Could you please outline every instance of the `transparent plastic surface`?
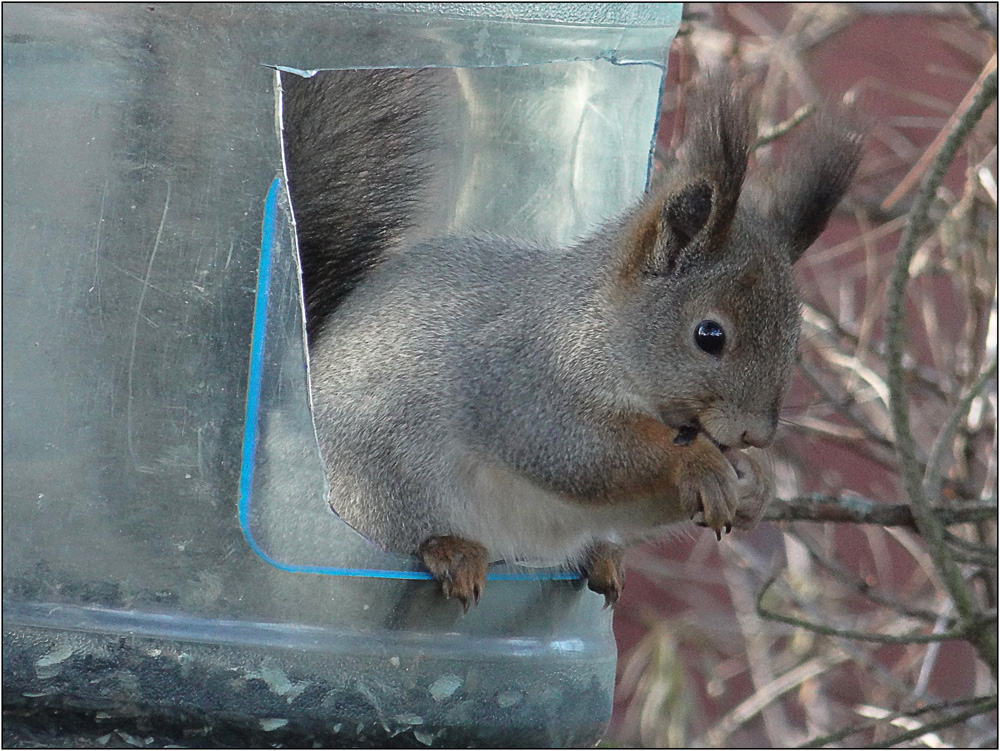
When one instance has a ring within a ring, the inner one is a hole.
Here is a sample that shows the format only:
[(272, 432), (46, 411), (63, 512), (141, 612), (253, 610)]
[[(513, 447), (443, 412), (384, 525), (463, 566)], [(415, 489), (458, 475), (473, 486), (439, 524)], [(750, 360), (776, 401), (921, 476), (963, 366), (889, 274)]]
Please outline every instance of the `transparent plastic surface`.
[[(269, 194), (274, 208), (275, 294), (271, 402), (262, 402), (261, 478), (301, 477), (315, 499), (322, 472), (300, 471), (268, 441), (280, 429), (311, 443), (298, 306), (276, 113), (276, 65), (302, 69), (398, 65), (475, 66), (580, 61), (571, 65), (630, 71), (609, 61), (664, 60), (679, 10), (669, 7), (646, 26), (541, 23), (316, 5), (9, 5), (3, 5), (3, 408), (3, 486), (4, 702), (119, 712), (225, 716), (313, 733), (322, 727), (341, 743), (495, 744), (512, 737), (522, 745), (591, 744), (610, 715), (615, 663), (610, 611), (578, 581), (492, 581), (480, 605), (466, 616), (429, 581), (314, 575), (281, 570), (256, 553), (243, 533), (239, 496), (261, 252)], [(287, 516), (262, 524), (264, 545), (309, 526), (306, 516)], [(330, 539), (301, 537), (294, 563), (328, 563)], [(645, 153), (618, 183), (639, 191)], [(551, 230), (553, 239), (580, 231), (572, 222)]]
[[(663, 70), (653, 65), (620, 66), (601, 60), (503, 68), (475, 68), (456, 71), (455, 97), (431, 100), (440, 147), (433, 152), (434, 174), (447, 176), (434, 188), (434, 211), (415, 231), (426, 237), (477, 231), (518, 237), (552, 247), (570, 244), (638, 199), (645, 187)], [(245, 455), (241, 515), (247, 537), (266, 559), (288, 570), (332, 574), (428, 577), (413, 557), (386, 554), (364, 540), (330, 511), (323, 478), (321, 461), (309, 411), (301, 296), (294, 239), (283, 188), (277, 184), (272, 193), (274, 224), (265, 233), (257, 296), (256, 353), (251, 365), (251, 394), (260, 394), (259, 409), (248, 415), (247, 435), (254, 437), (253, 456)], [(491, 568), (489, 578), (573, 578), (576, 571), (530, 569), (512, 562)]]

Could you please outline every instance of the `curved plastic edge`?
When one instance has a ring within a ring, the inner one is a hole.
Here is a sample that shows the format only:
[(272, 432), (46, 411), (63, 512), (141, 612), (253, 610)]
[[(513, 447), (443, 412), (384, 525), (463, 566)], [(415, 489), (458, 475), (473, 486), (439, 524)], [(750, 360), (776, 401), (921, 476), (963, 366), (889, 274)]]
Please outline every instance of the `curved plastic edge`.
[[(349, 568), (285, 563), (274, 558), (264, 551), (254, 537), (250, 522), (250, 507), (257, 449), (263, 370), (263, 361), (267, 331), (274, 249), (276, 244), (278, 201), (281, 188), (281, 178), (275, 177), (266, 196), (262, 230), (262, 239), (251, 343), (251, 359), (247, 393), (247, 402), (239, 490), (239, 523), (244, 537), (255, 554), (270, 565), (287, 572), (359, 577), (416, 580), (431, 580), (434, 576), (425, 571)], [(486, 579), (495, 581), (574, 580), (581, 578), (577, 571), (549, 571), (532, 572), (489, 573)]]
[(667, 65), (659, 61), (632, 59), (619, 57), (613, 49), (590, 57), (581, 57), (564, 60), (559, 59), (550, 61), (521, 63), (516, 65), (512, 64), (500, 66), (496, 65), (448, 65), (440, 64), (385, 66), (375, 66), (355, 65), (335, 66), (313, 69), (304, 69), (267, 63), (261, 63), (262, 67), (299, 76), (303, 78), (311, 78), (322, 71), (333, 70), (366, 70), (412, 68), (418, 69), (427, 68), (468, 69), (506, 67), (504, 68), (539, 66), (569, 62), (604, 61), (617, 66), (641, 65), (657, 68), (666, 73)]

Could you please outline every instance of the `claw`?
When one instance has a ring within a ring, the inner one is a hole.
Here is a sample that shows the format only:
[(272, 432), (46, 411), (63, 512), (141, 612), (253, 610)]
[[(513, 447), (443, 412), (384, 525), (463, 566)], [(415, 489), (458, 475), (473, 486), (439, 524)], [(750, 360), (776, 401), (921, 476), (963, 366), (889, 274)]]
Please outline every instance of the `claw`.
[(424, 541), (418, 551), (424, 563), (440, 584), (442, 592), (447, 599), (457, 599), (462, 606), (463, 612), (467, 613), (472, 605), (478, 603), (485, 586), (486, 574), (489, 559), (486, 548), (480, 544), (455, 536), (433, 536)]
[(597, 593), (603, 595), (605, 601), (603, 606), (605, 610), (614, 606), (618, 600), (625, 584), (625, 574), (622, 564), (622, 557), (623, 551), (621, 547), (606, 541), (594, 542), (587, 552), (582, 566), (588, 580), (588, 588)]

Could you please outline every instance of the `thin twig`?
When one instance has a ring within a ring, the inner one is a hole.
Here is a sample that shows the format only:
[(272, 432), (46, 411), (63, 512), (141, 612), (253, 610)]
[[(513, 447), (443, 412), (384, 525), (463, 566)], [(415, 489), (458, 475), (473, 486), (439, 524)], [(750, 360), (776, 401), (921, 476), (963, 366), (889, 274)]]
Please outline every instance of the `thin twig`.
[[(894, 447), (892, 443), (865, 419), (855, 413), (851, 406), (857, 403), (853, 393), (848, 392), (845, 399), (838, 398), (804, 362), (799, 362), (800, 370), (807, 380), (829, 400), (829, 404), (842, 416), (853, 423), (862, 431), (869, 442), (889, 450), (894, 454)], [(895, 467), (894, 463), (885, 462), (885, 466)]]
[(930, 722), (918, 728), (886, 739), (874, 746), (889, 748), (921, 737), (937, 730), (952, 727), (971, 718), (988, 712), (996, 708), (997, 704), (996, 696), (975, 704), (967, 710)]
[(954, 640), (966, 640), (970, 638), (969, 630), (985, 626), (991, 619), (981, 616), (969, 629), (965, 628), (932, 634), (924, 634), (914, 631), (898, 635), (886, 634), (878, 634), (870, 632), (836, 628), (768, 610), (763, 606), (762, 599), (777, 579), (777, 576), (772, 576), (764, 585), (758, 595), (756, 602), (756, 612), (761, 618), (782, 623), (823, 635), (853, 640), (889, 644), (912, 645)]
[(926, 609), (910, 607), (896, 598), (885, 594), (854, 573), (841, 566), (815, 549), (814, 543), (803, 535), (796, 533), (795, 538), (808, 552), (812, 560), (818, 565), (827, 571), (845, 586), (871, 601), (914, 619), (922, 620), (929, 624), (935, 624), (940, 618), (940, 614)]
[(883, 202), (882, 210), (890, 210), (902, 196), (906, 194), (922, 175), (924, 175), (930, 164), (937, 159), (944, 148), (944, 142), (955, 130), (957, 124), (966, 114), (972, 106), (977, 94), (982, 91), (986, 78), (997, 70), (997, 57), (994, 55), (948, 121), (918, 161), (904, 178)]
[(981, 8), (979, 3), (971, 2), (967, 2), (962, 4), (973, 17), (977, 23), (978, 28), (982, 29), (992, 36), (995, 45), (998, 38), (997, 21), (996, 17), (990, 18), (988, 14)]
[(956, 560), (963, 563), (968, 563), (979, 566), (996, 569), (997, 565), (997, 548), (984, 543), (978, 543), (966, 540), (946, 530), (945, 539), (954, 549), (952, 553)]
[(996, 547), (984, 542), (979, 542), (962, 538), (946, 530), (946, 538), (950, 544), (970, 553), (983, 555), (992, 557), (992, 562), (995, 568), (997, 562), (997, 555), (998, 551)]
[(998, 369), (998, 363), (995, 357), (991, 364), (987, 367), (960, 401), (940, 432), (930, 453), (926, 467), (924, 486), (927, 496), (932, 498), (938, 496), (941, 491), (941, 469), (940, 465), (945, 448), (951, 441), (961, 422), (968, 414), (973, 402), (984, 388), (996, 377)]
[(741, 726), (758, 714), (777, 698), (810, 680), (849, 660), (849, 655), (837, 649), (833, 654), (813, 658), (778, 676), (766, 685), (760, 687), (748, 698), (726, 713), (704, 736), (709, 746), (721, 746), (727, 738)]
[(917, 717), (926, 713), (964, 707), (971, 705), (975, 707), (997, 701), (997, 696), (982, 696), (941, 702), (911, 710), (902, 710), (884, 718), (873, 718), (869, 720), (823, 736), (815, 737), (797, 748), (817, 748), (833, 744), (859, 732), (875, 726), (881, 726), (887, 721), (904, 717)]
[[(859, 346), (860, 342), (859, 336), (837, 320), (835, 316), (813, 305), (805, 304), (803, 308), (803, 318), (804, 322), (828, 336), (836, 335), (845, 339), (855, 347)], [(949, 395), (945, 382), (938, 372), (917, 362), (908, 356), (904, 356), (903, 368), (907, 376), (916, 379), (918, 384), (926, 388), (934, 395), (943, 400), (947, 400)], [(884, 357), (886, 353), (886, 346), (878, 341), (873, 348), (877, 354)]]
[[(879, 203), (875, 203), (873, 198), (867, 200), (854, 196), (854, 206), (866, 213), (871, 221), (879, 221), (880, 225), (870, 231), (869, 241), (879, 240), (900, 230), (905, 226), (905, 212), (900, 212), (896, 215), (891, 217), (880, 217), (878, 212), (884, 213)], [(812, 266), (816, 266), (829, 263), (851, 253), (857, 249), (865, 246), (867, 241), (859, 237), (853, 236), (843, 242), (824, 248), (816, 248), (808, 254), (803, 257), (803, 261)]]

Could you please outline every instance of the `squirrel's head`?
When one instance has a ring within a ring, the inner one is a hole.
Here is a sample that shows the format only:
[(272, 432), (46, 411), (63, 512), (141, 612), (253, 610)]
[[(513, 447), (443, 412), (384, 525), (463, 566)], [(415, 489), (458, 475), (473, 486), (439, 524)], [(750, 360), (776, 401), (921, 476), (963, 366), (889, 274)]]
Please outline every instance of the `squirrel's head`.
[(750, 108), (746, 95), (735, 88), (727, 75), (710, 76), (690, 106), (688, 134), (676, 161), (627, 226), (631, 255), (623, 261), (617, 279), (624, 298), (646, 327), (635, 341), (634, 361), (640, 362), (638, 376), (666, 424), (703, 431), (720, 446), (767, 446), (774, 434), (782, 401), (791, 381), (800, 325), (800, 304), (791, 266), (822, 232), (830, 215), (848, 187), (860, 160), (864, 136), (854, 119), (845, 111), (826, 111), (801, 130), (780, 168), (745, 180), (752, 135)]

